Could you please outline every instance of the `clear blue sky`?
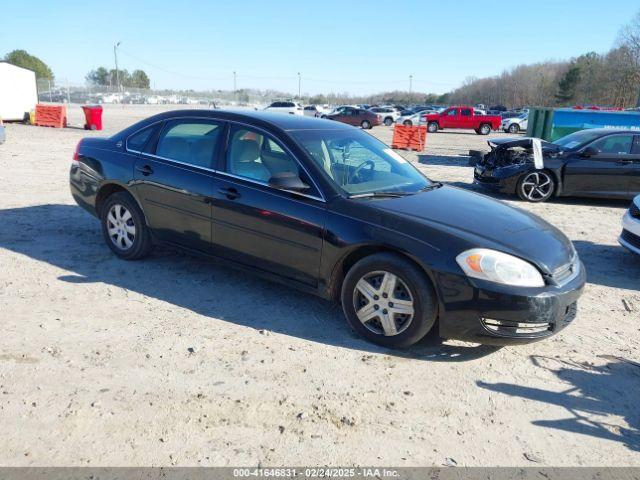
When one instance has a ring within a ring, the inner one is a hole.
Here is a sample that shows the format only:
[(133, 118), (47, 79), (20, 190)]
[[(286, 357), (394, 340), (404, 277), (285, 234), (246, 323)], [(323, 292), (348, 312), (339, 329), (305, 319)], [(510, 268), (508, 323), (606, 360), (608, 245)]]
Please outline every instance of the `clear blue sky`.
[(614, 44), (620, 26), (628, 22), (640, 8), (640, 0), (525, 0), (517, 2), (486, 0), (409, 0), (405, 1), (293, 0), (191, 1), (139, 0), (98, 2), (89, 0), (4, 0), (0, 9), (0, 56), (14, 49), (25, 49), (50, 65), (58, 80), (81, 84), (88, 70), (99, 66), (114, 67), (113, 44), (121, 40), (119, 64), (129, 70), (144, 68), (157, 88), (233, 89), (233, 70), (237, 71), (238, 87), (272, 88), (292, 92), (297, 92), (297, 72), (301, 72), (303, 94), (332, 91), (362, 94), (393, 89), (408, 89), (408, 75), (413, 74), (414, 90), (443, 93), (457, 86), (466, 78), (493, 75), (517, 64), (572, 57), (588, 51), (604, 52)]

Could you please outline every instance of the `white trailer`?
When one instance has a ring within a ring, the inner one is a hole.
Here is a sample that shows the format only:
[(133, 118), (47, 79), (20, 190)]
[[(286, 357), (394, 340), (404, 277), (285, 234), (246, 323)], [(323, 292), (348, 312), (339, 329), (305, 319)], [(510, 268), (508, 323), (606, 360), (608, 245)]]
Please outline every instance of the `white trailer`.
[(22, 121), (29, 118), (29, 111), (34, 110), (38, 100), (35, 71), (16, 66), (0, 60), (0, 118), (5, 121)]

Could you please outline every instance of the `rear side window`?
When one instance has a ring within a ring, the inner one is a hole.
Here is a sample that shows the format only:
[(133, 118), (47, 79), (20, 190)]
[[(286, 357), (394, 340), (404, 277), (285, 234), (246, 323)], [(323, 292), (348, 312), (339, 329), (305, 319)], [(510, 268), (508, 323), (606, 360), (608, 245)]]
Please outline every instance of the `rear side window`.
[(160, 125), (154, 125), (149, 127), (148, 127), (141, 130), (127, 138), (126, 143), (127, 149), (133, 151), (138, 152), (142, 152), (146, 144), (150, 140), (157, 129)]
[(178, 161), (199, 167), (212, 168), (214, 154), (216, 150), (222, 129), (221, 124), (205, 120), (176, 120), (167, 122), (158, 140), (156, 155), (165, 158)]
[(461, 115), (464, 116), (470, 116), (472, 115), (472, 111), (469, 109), (461, 109)]

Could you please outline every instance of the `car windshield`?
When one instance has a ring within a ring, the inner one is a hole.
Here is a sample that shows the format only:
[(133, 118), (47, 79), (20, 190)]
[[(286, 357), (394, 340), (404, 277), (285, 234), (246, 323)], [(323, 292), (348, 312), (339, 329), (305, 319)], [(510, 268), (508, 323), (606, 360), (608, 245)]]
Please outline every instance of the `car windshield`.
[(330, 181), (348, 195), (374, 194), (387, 192), (397, 194), (413, 194), (434, 184), (425, 177), (405, 159), (386, 145), (365, 132), (355, 129), (343, 130), (302, 130), (290, 132), (297, 142), (321, 168)]
[(566, 149), (574, 149), (579, 148), (584, 145), (600, 137), (601, 133), (596, 131), (590, 130), (583, 130), (568, 135), (558, 139), (552, 142), (553, 144), (557, 145)]

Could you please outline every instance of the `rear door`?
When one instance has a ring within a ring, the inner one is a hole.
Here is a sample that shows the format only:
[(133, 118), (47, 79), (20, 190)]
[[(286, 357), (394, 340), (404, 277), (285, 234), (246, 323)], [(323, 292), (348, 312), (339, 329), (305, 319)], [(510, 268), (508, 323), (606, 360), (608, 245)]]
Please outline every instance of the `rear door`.
[(474, 114), (473, 109), (469, 108), (460, 108), (460, 114), (458, 126), (459, 128), (468, 129), (474, 129)]
[(343, 122), (348, 124), (351, 125), (359, 125), (360, 120), (358, 114), (358, 110), (354, 108), (346, 108), (344, 111), (344, 117)]
[(207, 252), (211, 247), (211, 202), (216, 182), (213, 168), (215, 155), (220, 147), (224, 124), (213, 120), (193, 118), (182, 118), (165, 121), (156, 139), (141, 152), (135, 164), (135, 187), (149, 225), (160, 240)]
[[(325, 217), (325, 202), (306, 172), (283, 144), (264, 131), (236, 123), (230, 130), (225, 159), (218, 172), (221, 184), (216, 193), (212, 211), (213, 225), (213, 246), (215, 254), (255, 268), (313, 286), (317, 285)], [(275, 189), (267, 185), (271, 175), (284, 172), (296, 172), (311, 188), (304, 194)]]
[(567, 194), (586, 195), (602, 195), (614, 197), (627, 197), (632, 177), (637, 170), (637, 161), (640, 156), (631, 152), (635, 135), (629, 134), (608, 135), (593, 142), (584, 148), (591, 147), (596, 149), (598, 153), (588, 158), (582, 157), (580, 151), (569, 158), (565, 167), (563, 191)]

